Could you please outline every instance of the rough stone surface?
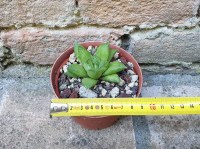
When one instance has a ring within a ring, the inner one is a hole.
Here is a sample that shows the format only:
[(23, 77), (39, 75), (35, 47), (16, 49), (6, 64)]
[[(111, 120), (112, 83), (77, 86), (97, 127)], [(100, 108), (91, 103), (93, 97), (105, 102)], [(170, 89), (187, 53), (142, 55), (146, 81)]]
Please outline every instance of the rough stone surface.
[(19, 30), (13, 30), (6, 32), (7, 31), (2, 32), (1, 37), (4, 46), (5, 46), (11, 49), (14, 56), (18, 61), (35, 63), (36, 64), (40, 64), (45, 65), (52, 64), (59, 55), (65, 50), (71, 46), (72, 46), (75, 41), (81, 42), (88, 41), (108, 41), (110, 36), (110, 33), (115, 29), (106, 29), (102, 28), (100, 29), (93, 27), (82, 27), (74, 29), (66, 30), (51, 30), (39, 28), (35, 28), (29, 27), (28, 28), (24, 28)]
[(143, 32), (134, 33), (131, 35), (132, 39), (132, 41), (135, 45), (135, 48), (133, 52), (134, 57), (138, 60), (139, 63), (148, 64), (165, 64), (165, 65), (169, 64), (169, 65), (174, 63), (178, 64), (182, 62), (190, 62), (188, 63), (196, 62), (200, 62), (200, 56), (199, 58), (200, 52), (200, 29), (199, 27), (193, 28), (195, 29), (183, 30), (175, 30), (165, 27), (154, 30)]
[[(26, 68), (28, 69), (24, 75), (24, 77), (18, 78), (20, 75), (17, 74), (13, 76), (6, 77), (7, 71), (0, 79), (0, 141), (0, 148), (28, 148), (32, 149), (39, 148), (46, 148), (50, 149), (59, 148), (59, 149), (66, 148), (74, 149), (81, 148), (85, 149), (102, 148), (108, 148), (112, 147), (117, 149), (126, 148), (134, 148), (134, 141), (131, 117), (124, 117), (113, 126), (106, 129), (101, 130), (97, 131), (92, 131), (85, 129), (81, 128), (78, 124), (74, 123), (71, 118), (56, 118), (50, 119), (49, 116), (50, 99), (55, 98), (51, 89), (49, 78), (45, 76), (48, 74), (48, 70), (43, 70), (43, 74), (35, 75), (42, 70), (35, 68)], [(15, 67), (17, 68), (12, 68), (12, 70), (20, 71), (20, 67)], [(25, 68), (21, 66), (21, 71), (25, 70)], [(31, 71), (33, 74), (26, 73)]]
[(141, 25), (145, 26), (149, 24), (158, 25), (174, 23), (178, 23), (182, 20), (193, 17), (197, 12), (199, 0), (184, 0), (180, 1), (174, 0), (153, 0), (155, 1), (149, 0), (126, 0), (122, 1), (110, 0), (81, 0), (79, 3), (81, 13), (81, 17), (83, 17), (83, 22), (90, 24), (107, 25), (105, 26), (115, 27), (127, 25)]
[[(81, 128), (80, 126), (73, 122), (71, 118), (49, 118), (49, 109), (50, 99), (55, 97), (51, 89), (49, 79), (49, 67), (35, 67), (28, 65), (10, 66), (0, 74), (0, 144), (0, 148), (53, 148), (84, 148), (88, 149), (99, 148), (110, 148), (110, 147), (118, 149), (125, 148), (135, 148), (140, 149), (147, 148), (170, 148), (197, 149), (200, 145), (199, 139), (200, 135), (199, 121), (200, 115), (192, 116), (133, 116), (133, 126), (130, 117), (124, 117), (113, 126), (99, 131), (91, 131)], [(142, 97), (181, 96), (200, 96), (200, 75), (193, 76), (189, 75), (145, 75), (142, 93)]]
[(25, 0), (21, 1), (15, 0), (4, 0), (0, 2), (0, 10), (1, 14), (0, 19), (0, 27), (10, 27), (14, 26), (17, 28), (23, 27), (25, 25), (30, 25), (28, 24), (35, 25), (33, 24), (42, 25), (46, 25), (50, 27), (63, 27), (71, 25), (75, 25), (80, 20), (75, 16), (74, 11), (76, 10), (75, 1), (73, 0), (67, 0), (69, 1), (61, 0), (56, 0), (52, 1), (44, 0), (37, 1), (33, 0)]
[(6, 68), (7, 66), (13, 62), (12, 58), (13, 58), (12, 54), (10, 50), (2, 46), (0, 42), (0, 70), (2, 70)]
[[(149, 116), (133, 117), (133, 121), (136, 143), (136, 148), (168, 148), (173, 149), (171, 148), (195, 149), (199, 148), (200, 144), (200, 127), (199, 129), (200, 121), (200, 116), (198, 115), (186, 116), (181, 115), (179, 116)], [(149, 76), (145, 75), (144, 78), (144, 86), (142, 92), (142, 97), (169, 97), (200, 96), (200, 85), (199, 83), (200, 79), (199, 75), (195, 76), (185, 75), (155, 75)]]

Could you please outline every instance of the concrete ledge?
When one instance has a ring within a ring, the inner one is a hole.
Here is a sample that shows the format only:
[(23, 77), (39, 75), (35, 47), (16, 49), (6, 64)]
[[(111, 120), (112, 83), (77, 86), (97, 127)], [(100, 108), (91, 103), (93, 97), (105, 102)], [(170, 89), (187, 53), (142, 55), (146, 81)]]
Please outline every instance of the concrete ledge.
[(0, 148), (27, 148), (31, 149), (40, 148), (53, 148), (67, 148), (74, 149), (81, 148), (85, 149), (102, 148), (109, 148), (111, 147), (116, 149), (127, 148), (134, 148), (133, 128), (132, 123), (131, 117), (124, 117), (113, 126), (103, 130), (95, 131), (87, 130), (82, 128), (77, 124), (74, 123), (71, 118), (57, 118), (49, 119), (49, 113), (50, 99), (54, 97), (54, 96), (50, 87), (49, 78), (43, 77), (45, 78), (35, 78), (5, 79), (0, 79), (0, 127), (0, 132), (1, 136), (0, 143)]
[[(200, 134), (200, 115), (182, 115), (178, 116), (151, 116), (133, 117), (133, 123), (135, 135), (136, 145), (137, 149), (149, 148), (158, 149), (180, 149), (178, 148), (185, 149), (198, 149), (200, 146), (200, 140), (199, 142)], [(199, 85), (200, 75), (195, 76), (187, 75), (153, 75), (151, 76), (144, 76), (144, 85), (142, 93), (143, 97), (167, 97), (196, 96), (200, 96), (200, 83)]]

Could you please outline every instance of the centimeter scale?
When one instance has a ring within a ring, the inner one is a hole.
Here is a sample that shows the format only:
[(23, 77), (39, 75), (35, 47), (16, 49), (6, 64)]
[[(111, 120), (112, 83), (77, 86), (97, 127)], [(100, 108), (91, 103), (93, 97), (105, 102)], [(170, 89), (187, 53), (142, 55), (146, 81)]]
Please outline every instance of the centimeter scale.
[(51, 107), (50, 114), (52, 117), (69, 116), (97, 116), (120, 115), (175, 115), (196, 114), (200, 114), (200, 97), (164, 97), (160, 98), (158, 97), (156, 98), (96, 98), (88, 99), (90, 98), (62, 99), (52, 99), (51, 102)]

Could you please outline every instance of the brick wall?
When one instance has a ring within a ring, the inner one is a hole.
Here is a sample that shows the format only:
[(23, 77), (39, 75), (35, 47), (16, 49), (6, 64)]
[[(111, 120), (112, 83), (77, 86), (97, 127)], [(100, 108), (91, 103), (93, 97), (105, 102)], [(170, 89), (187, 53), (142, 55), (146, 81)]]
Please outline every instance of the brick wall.
[(108, 41), (126, 48), (138, 61), (145, 72), (164, 73), (172, 72), (175, 73), (200, 73), (200, 23), (200, 0), (109, 0), (30, 0), (4, 0), (0, 2), (0, 45), (7, 48), (0, 48), (0, 66), (4, 69), (7, 65), (14, 64), (31, 63), (39, 65), (51, 65), (59, 54), (60, 54), (68, 47), (72, 45), (74, 41), (89, 41), (93, 40)]

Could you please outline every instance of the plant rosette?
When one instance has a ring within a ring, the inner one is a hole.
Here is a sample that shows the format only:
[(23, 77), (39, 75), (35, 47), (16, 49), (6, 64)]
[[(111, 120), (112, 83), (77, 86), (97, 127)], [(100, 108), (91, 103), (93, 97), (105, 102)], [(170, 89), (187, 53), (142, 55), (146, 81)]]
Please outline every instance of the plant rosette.
[[(133, 98), (139, 96), (141, 91), (142, 83), (142, 73), (140, 68), (138, 64), (134, 58), (128, 53), (124, 50), (116, 46), (112, 45), (108, 43), (94, 42), (80, 44), (76, 43), (75, 42), (74, 46), (62, 54), (56, 61), (53, 66), (51, 74), (51, 78), (52, 84), (54, 91), (59, 98), (118, 98), (129, 97)], [(107, 127), (111, 125), (118, 120), (118, 116), (103, 116), (101, 117), (74, 117), (74, 120), (80, 124), (84, 127), (91, 129), (99, 129)]]

